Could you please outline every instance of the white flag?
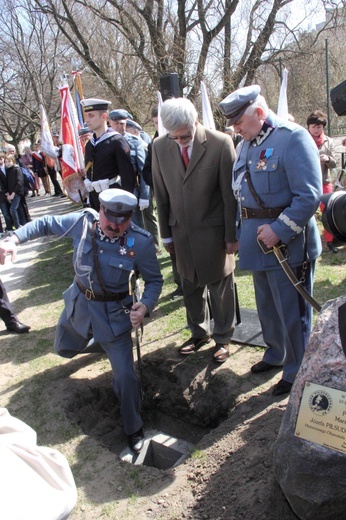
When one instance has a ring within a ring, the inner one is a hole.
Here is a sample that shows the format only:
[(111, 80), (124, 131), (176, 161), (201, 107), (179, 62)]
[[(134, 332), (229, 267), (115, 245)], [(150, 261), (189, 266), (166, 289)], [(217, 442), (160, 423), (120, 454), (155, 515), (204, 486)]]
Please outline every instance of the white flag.
[(166, 134), (167, 132), (167, 131), (164, 127), (162, 122), (161, 115), (162, 104), (163, 104), (161, 93), (160, 91), (157, 92), (158, 100), (158, 135), (161, 136)]
[(277, 111), (277, 115), (282, 118), (288, 120), (288, 113), (287, 92), (287, 84), (288, 72), (286, 68), (283, 71), (282, 80), (279, 97), (278, 107)]
[(206, 88), (204, 83), (202, 80), (201, 84), (202, 104), (202, 112), (203, 126), (209, 129), (215, 130), (215, 124), (211, 107)]
[(41, 125), (41, 150), (47, 155), (53, 159), (56, 160), (57, 157), (55, 148), (52, 137), (45, 110), (42, 104), (40, 105)]

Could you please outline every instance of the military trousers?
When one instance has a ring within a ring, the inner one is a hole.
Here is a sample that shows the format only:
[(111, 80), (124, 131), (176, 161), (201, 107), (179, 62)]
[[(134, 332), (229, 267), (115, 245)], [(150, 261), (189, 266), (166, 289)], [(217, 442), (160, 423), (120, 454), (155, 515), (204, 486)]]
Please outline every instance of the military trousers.
[[(142, 426), (142, 420), (140, 415), (141, 407), (141, 395), (139, 382), (134, 370), (133, 349), (133, 345), (131, 335), (131, 330), (118, 336), (114, 336), (114, 341), (110, 342), (99, 342), (102, 348), (108, 356), (112, 369), (113, 375), (113, 386), (114, 392), (120, 403), (120, 407), (123, 424), (123, 428), (126, 435), (130, 435), (138, 431)], [(92, 336), (92, 330), (89, 338), (86, 338), (80, 335), (66, 317), (65, 311), (63, 311), (58, 324), (55, 338), (54, 347), (55, 351), (62, 357), (71, 358), (80, 353), (86, 348)]]
[[(283, 366), (283, 380), (293, 383), (302, 361), (312, 328), (312, 308), (304, 298), (299, 294), (282, 269), (269, 271), (254, 271), (253, 276), (257, 310), (262, 329), (263, 339), (268, 347), (263, 356), (263, 361), (276, 366)], [(315, 262), (309, 262), (305, 277), (305, 287), (310, 294), (312, 293)], [(301, 268), (292, 268), (299, 280), (301, 275)]]

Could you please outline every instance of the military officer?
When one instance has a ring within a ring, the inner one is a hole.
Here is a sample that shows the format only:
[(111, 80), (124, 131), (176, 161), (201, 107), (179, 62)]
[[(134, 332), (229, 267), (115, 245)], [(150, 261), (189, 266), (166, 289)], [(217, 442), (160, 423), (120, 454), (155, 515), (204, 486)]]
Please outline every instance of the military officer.
[(126, 131), (127, 117), (128, 112), (123, 109), (119, 109), (113, 110), (109, 113), (109, 124), (113, 130), (120, 133), (126, 140), (130, 148), (130, 153), (132, 165), (136, 175), (136, 183), (134, 193), (138, 199), (138, 206), (133, 216), (133, 221), (141, 227), (146, 228), (141, 213), (149, 206), (150, 190), (149, 186), (143, 181), (142, 172), (146, 157), (146, 151), (142, 139)]
[[(151, 313), (157, 302), (162, 286), (162, 279), (151, 235), (131, 222), (132, 213), (137, 204), (137, 199), (133, 194), (119, 189), (109, 189), (100, 193), (100, 212), (89, 209), (60, 216), (44, 216), (22, 227), (12, 236), (0, 243), (0, 263), (3, 264), (8, 253), (15, 257), (16, 245), (41, 236), (68, 236), (73, 239), (74, 249), (73, 257), (75, 274), (74, 282), (64, 293), (65, 307), (59, 320), (56, 332), (54, 347), (57, 353), (63, 357), (72, 358), (86, 347), (92, 335), (107, 354), (113, 370), (113, 389), (120, 402), (124, 430), (128, 437), (130, 448), (135, 452), (139, 452), (143, 445), (143, 433), (140, 412), (141, 403), (139, 383), (135, 374), (133, 363), (131, 329), (139, 325), (147, 313)], [(129, 276), (132, 271), (140, 272), (144, 281), (144, 290), (140, 301), (133, 304), (132, 297), (129, 293)]]
[(85, 171), (86, 177), (85, 184), (89, 194), (90, 206), (98, 211), (100, 206), (98, 194), (105, 189), (112, 188), (121, 188), (132, 193), (134, 190), (136, 178), (132, 165), (130, 155), (130, 148), (126, 140), (117, 132), (107, 126), (108, 111), (110, 103), (109, 101), (100, 99), (85, 99), (80, 102), (84, 109), (86, 122), (89, 129), (93, 134), (85, 146)]
[(220, 103), (219, 107), (236, 133), (242, 135), (243, 141), (237, 146), (238, 157), (233, 169), (233, 189), (239, 204), (238, 234), (239, 244), (239, 268), (253, 271), (257, 309), (262, 328), (263, 337), (268, 347), (262, 360), (250, 369), (255, 373), (264, 372), (283, 365), (283, 377), (273, 389), (274, 396), (289, 393), (301, 362), (311, 329), (312, 309), (291, 283), (279, 264), (275, 255), (267, 251), (282, 241), (289, 263), (298, 278), (311, 295), (312, 291), (315, 260), (321, 252), (321, 242), (314, 217), (322, 190), (319, 159), (316, 147), (307, 131), (298, 125), (279, 118), (270, 110), (257, 85), (252, 85), (233, 92)]

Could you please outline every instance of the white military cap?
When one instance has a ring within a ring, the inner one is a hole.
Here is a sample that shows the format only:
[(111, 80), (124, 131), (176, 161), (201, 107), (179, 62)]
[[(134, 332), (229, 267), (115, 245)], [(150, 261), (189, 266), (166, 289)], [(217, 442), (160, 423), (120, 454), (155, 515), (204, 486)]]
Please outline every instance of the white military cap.
[(80, 102), (84, 109), (84, 112), (89, 112), (95, 110), (102, 110), (107, 111), (111, 103), (110, 101), (101, 99), (94, 98), (90, 98), (88, 99), (84, 99), (80, 101)]
[(131, 217), (132, 212), (136, 207), (138, 203), (136, 196), (129, 192), (121, 189), (113, 188), (115, 189), (109, 189), (102, 191), (99, 195), (99, 201), (103, 208), (106, 218), (111, 221), (117, 222), (121, 222), (127, 220)]
[(238, 120), (248, 107), (255, 102), (261, 90), (259, 85), (250, 85), (252, 86), (243, 87), (235, 91), (230, 94), (219, 104), (219, 108), (228, 120), (227, 122), (229, 126)]

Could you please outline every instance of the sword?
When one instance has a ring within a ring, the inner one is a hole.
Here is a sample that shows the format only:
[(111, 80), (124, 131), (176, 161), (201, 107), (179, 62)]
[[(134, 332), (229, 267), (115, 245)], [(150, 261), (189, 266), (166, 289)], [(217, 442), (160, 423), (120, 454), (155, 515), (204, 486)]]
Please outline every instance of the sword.
[(302, 280), (298, 280), (295, 274), (289, 264), (287, 256), (284, 253), (286, 246), (281, 241), (279, 242), (271, 248), (267, 248), (264, 243), (257, 238), (257, 241), (263, 252), (266, 254), (273, 252), (275, 255), (281, 267), (295, 288), (308, 303), (318, 312), (320, 312), (322, 307), (309, 293), (302, 284)]
[[(143, 322), (140, 325), (140, 332), (138, 325), (135, 329), (136, 345), (137, 357), (138, 369), (140, 388), (141, 399), (143, 400), (143, 395), (142, 372), (141, 355), (140, 348), (140, 344), (141, 338), (143, 334)], [(139, 289), (138, 281), (134, 270), (131, 270), (129, 277), (129, 293), (133, 298), (133, 304), (140, 300)]]

